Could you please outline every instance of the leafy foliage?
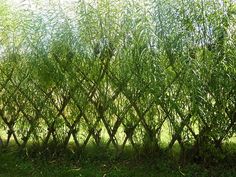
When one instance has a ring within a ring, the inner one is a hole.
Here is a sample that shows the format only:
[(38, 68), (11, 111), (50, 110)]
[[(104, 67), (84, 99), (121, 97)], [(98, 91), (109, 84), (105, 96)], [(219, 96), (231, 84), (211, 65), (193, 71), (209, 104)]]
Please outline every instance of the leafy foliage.
[(190, 1), (186, 0), (176, 1), (155, 1), (151, 0), (143, 2), (103, 0), (98, 2), (80, 1), (73, 6), (49, 4), (34, 2), (29, 6), (20, 6), (14, 9), (7, 3), (0, 3), (0, 96), (0, 122), (7, 134), (6, 147), (12, 136), (20, 149), (25, 149), (29, 141), (41, 146), (43, 151), (50, 149), (54, 152), (67, 148), (73, 139), (76, 151), (82, 152), (89, 142), (93, 142), (98, 146), (113, 147), (118, 154), (124, 151), (125, 145), (131, 145), (138, 154), (141, 148), (145, 153), (153, 153), (160, 151), (164, 136), (163, 129), (171, 136), (163, 142), (168, 144), (166, 149), (171, 150), (176, 141), (180, 144), (183, 159), (189, 152), (202, 161), (221, 151), (224, 142), (235, 136), (236, 114), (236, 68), (235, 3), (227, 0), (223, 1)]

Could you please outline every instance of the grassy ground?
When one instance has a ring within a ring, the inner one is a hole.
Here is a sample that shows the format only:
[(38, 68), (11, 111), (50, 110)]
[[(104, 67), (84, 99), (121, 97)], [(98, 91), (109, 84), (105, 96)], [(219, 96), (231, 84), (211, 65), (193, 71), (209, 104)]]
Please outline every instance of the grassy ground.
[(177, 160), (178, 146), (174, 148), (174, 151), (171, 157), (161, 156), (157, 158), (157, 156), (151, 157), (134, 157), (134, 154), (128, 149), (121, 159), (117, 159), (112, 155), (113, 153), (108, 151), (106, 152), (100, 149), (99, 150), (92, 147), (86, 152), (86, 158), (77, 158), (67, 154), (62, 157), (56, 158), (48, 158), (44, 156), (27, 157), (20, 154), (15, 151), (16, 148), (14, 143), (10, 143), (10, 146), (8, 150), (0, 150), (0, 177), (160, 177), (232, 177), (236, 177), (236, 145), (235, 140), (225, 144), (224, 149), (228, 152), (233, 152), (227, 155), (230, 156), (229, 161), (223, 162), (209, 166), (193, 163), (182, 166)]
[(14, 152), (0, 152), (0, 177), (59, 177), (147, 177), (173, 177), (184, 177), (182, 176), (189, 177), (203, 177), (201, 176), (210, 177), (236, 177), (236, 169), (233, 165), (221, 164), (209, 167), (204, 167), (200, 165), (193, 164), (182, 167), (175, 162), (161, 158), (155, 160), (151, 159), (119, 160), (114, 161), (108, 160), (100, 161), (102, 160), (87, 160), (69, 161), (57, 159), (58, 160), (47, 160), (40, 158), (35, 159), (31, 158), (21, 157), (18, 153)]

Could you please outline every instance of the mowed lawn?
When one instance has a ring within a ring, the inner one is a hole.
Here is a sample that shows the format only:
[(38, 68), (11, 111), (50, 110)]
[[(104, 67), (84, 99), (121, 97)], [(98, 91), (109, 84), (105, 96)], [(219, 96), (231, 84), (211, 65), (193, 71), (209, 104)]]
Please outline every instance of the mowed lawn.
[[(122, 159), (115, 160), (111, 155), (110, 160), (108, 155), (104, 152), (98, 151), (94, 149), (90, 149), (86, 158), (82, 159), (67, 160), (72, 157), (64, 158), (48, 159), (44, 156), (36, 158), (27, 157), (16, 152), (14, 143), (11, 142), (8, 150), (0, 150), (0, 177), (73, 177), (160, 177), (225, 177), (236, 177), (236, 139), (232, 137), (224, 147), (229, 154), (229, 161), (224, 161), (214, 165), (206, 166), (202, 164), (198, 164), (190, 163), (183, 166), (178, 162), (176, 154), (171, 158), (165, 156), (161, 157), (135, 157), (129, 153), (122, 156)], [(178, 150), (178, 147), (174, 148)]]
[(166, 158), (146, 159), (137, 159), (107, 160), (94, 160), (89, 159), (85, 160), (75, 160), (71, 161), (59, 159), (55, 160), (47, 160), (39, 158), (36, 159), (23, 157), (15, 152), (0, 152), (0, 177), (60, 177), (147, 177), (189, 177), (198, 177), (196, 176), (203, 177), (201, 176), (210, 177), (236, 177), (236, 167), (233, 162), (229, 163), (219, 164), (212, 166), (207, 167), (199, 164), (195, 164), (180, 166), (178, 162), (165, 159)]

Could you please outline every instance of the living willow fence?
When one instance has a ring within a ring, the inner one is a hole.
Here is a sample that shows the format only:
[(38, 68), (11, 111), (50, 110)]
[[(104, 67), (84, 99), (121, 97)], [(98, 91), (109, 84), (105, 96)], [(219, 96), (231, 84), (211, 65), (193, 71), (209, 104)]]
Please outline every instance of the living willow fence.
[(7, 3), (1, 3), (1, 26), (0, 37), (1, 41), (0, 84), (0, 114), (1, 136), (4, 140), (4, 146), (8, 146), (11, 140), (21, 149), (25, 149), (28, 144), (34, 144), (46, 149), (53, 143), (55, 152), (60, 147), (65, 149), (72, 144), (80, 152), (92, 143), (98, 146), (112, 147), (116, 152), (123, 152), (127, 144), (137, 151), (141, 148), (149, 149), (165, 147), (170, 150), (177, 141), (182, 150), (191, 147), (207, 153), (209, 148), (221, 149), (224, 142), (235, 136), (236, 126), (236, 62), (235, 3), (228, 1), (173, 1), (147, 1), (144, 5), (140, 2), (122, 1), (78, 2), (74, 8), (70, 7), (71, 15), (66, 8), (59, 6), (42, 6), (39, 12), (35, 3), (31, 6), (32, 10), (24, 5), (18, 9), (11, 8)]

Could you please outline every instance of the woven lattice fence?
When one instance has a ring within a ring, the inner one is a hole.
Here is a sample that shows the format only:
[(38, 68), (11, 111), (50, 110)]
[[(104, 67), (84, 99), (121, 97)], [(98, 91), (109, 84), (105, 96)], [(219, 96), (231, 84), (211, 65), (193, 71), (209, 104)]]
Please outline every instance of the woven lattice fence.
[[(128, 12), (119, 18), (115, 18), (120, 12), (111, 13), (109, 17), (98, 16), (96, 8), (89, 9), (92, 13), (81, 11), (79, 15), (80, 19), (78, 23), (83, 23), (83, 28), (74, 32), (70, 25), (65, 21), (54, 28), (54, 33), (49, 37), (39, 30), (35, 33), (42, 33), (42, 38), (32, 41), (26, 27), (20, 27), (19, 32), (26, 33), (22, 47), (14, 45), (10, 42), (3, 45), (3, 49), (0, 66), (0, 115), (1, 135), (4, 140), (4, 146), (8, 146), (11, 140), (21, 149), (27, 148), (27, 144), (34, 144), (46, 149), (53, 143), (55, 148), (66, 148), (72, 143), (77, 150), (84, 150), (91, 142), (98, 146), (112, 147), (118, 152), (122, 152), (126, 146), (130, 146), (137, 151), (142, 147), (151, 151), (162, 147), (163, 142), (170, 150), (177, 141), (182, 149), (189, 146), (198, 146), (199, 148), (211, 145), (217, 148), (221, 148), (224, 141), (235, 136), (236, 109), (235, 94), (236, 83), (235, 64), (235, 36), (232, 32), (223, 38), (217, 39), (218, 33), (209, 34), (217, 42), (212, 49), (207, 42), (203, 43), (203, 39), (209, 40), (202, 31), (201, 26), (210, 21), (212, 25), (205, 27), (210, 29), (215, 26), (219, 33), (221, 25), (213, 19), (206, 17), (205, 21), (193, 21), (187, 25), (179, 21), (179, 17), (172, 15), (185, 12), (174, 9), (170, 12), (163, 13), (167, 7), (163, 5), (161, 15), (157, 7), (150, 10), (154, 15), (150, 16), (132, 6), (133, 12), (131, 21)], [(119, 22), (117, 27), (114, 22), (114, 28), (109, 27), (109, 21)], [(94, 23), (99, 17), (106, 22)], [(107, 11), (107, 3), (99, 9)], [(230, 28), (231, 23), (230, 19), (224, 27)], [(221, 12), (219, 10), (218, 18), (224, 20)], [(166, 23), (162, 23), (163, 19), (173, 21)], [(76, 36), (76, 34), (82, 31), (83, 35)], [(97, 36), (94, 28), (99, 28)], [(194, 31), (194, 25), (200, 25)], [(39, 21), (32, 20), (32, 25)], [(188, 8), (183, 5), (177, 4), (183, 8)], [(89, 16), (90, 24), (86, 21)], [(111, 9), (116, 7), (110, 4)], [(86, 17), (81, 15), (87, 13)], [(121, 30), (121, 25), (125, 30)]]

